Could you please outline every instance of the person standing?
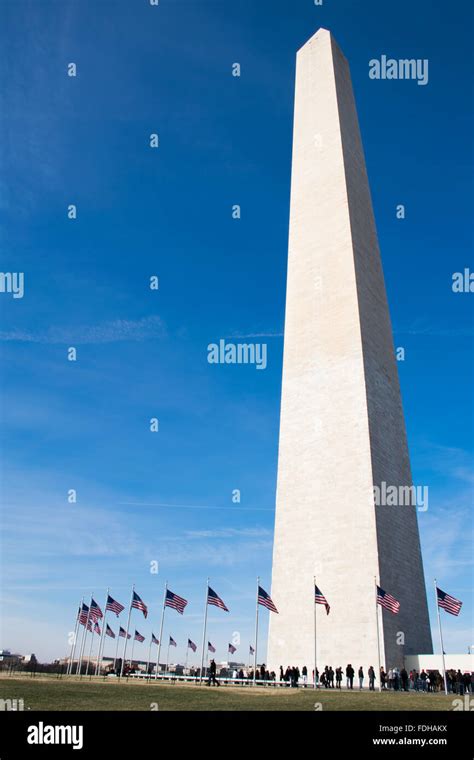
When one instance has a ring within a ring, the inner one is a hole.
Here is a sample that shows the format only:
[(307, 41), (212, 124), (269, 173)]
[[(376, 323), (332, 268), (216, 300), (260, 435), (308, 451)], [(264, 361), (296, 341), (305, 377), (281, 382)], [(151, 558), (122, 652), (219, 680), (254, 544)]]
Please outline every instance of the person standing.
[(349, 663), (346, 668), (346, 680), (347, 688), (352, 690), (353, 688), (353, 681), (355, 673), (355, 672), (351, 664)]
[(463, 679), (464, 689), (466, 694), (469, 694), (471, 686), (471, 677), (470, 673), (466, 672), (463, 675)]
[(394, 668), (393, 671), (393, 681), (394, 691), (398, 691), (400, 687), (400, 673), (398, 668)]
[(334, 670), (331, 665), (330, 667), (329, 665), (328, 675), (330, 688), (334, 688), (334, 674), (335, 676)]
[(342, 668), (338, 667), (335, 672), (336, 682), (336, 689), (341, 689), (342, 675)]
[(209, 673), (208, 686), (210, 686), (211, 682), (217, 686), (219, 686), (220, 685), (216, 678), (216, 664), (214, 659), (212, 659), (210, 665), (209, 669)]
[(390, 691), (393, 687), (393, 681), (394, 679), (393, 670), (394, 669), (390, 668), (387, 674), (387, 677), (388, 687)]
[(404, 691), (408, 691), (408, 674), (405, 668), (406, 667), (403, 667), (400, 673), (402, 688)]
[(360, 666), (358, 671), (359, 685), (359, 690), (362, 690), (363, 688), (364, 674), (362, 666)]
[(424, 669), (422, 669), (422, 671), (420, 675), (420, 677), (422, 684), (422, 690), (424, 693), (427, 689), (427, 685), (426, 683), (427, 679), (427, 675)]
[(303, 687), (306, 688), (307, 684), (307, 667), (303, 665), (302, 672)]
[(375, 672), (373, 667), (372, 664), (369, 668), (368, 672), (369, 682), (369, 690), (375, 691)]

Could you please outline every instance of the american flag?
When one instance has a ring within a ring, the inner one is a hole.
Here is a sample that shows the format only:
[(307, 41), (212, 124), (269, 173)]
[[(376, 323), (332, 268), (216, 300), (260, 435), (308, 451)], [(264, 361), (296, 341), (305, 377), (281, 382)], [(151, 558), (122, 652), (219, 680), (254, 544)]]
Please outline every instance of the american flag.
[(140, 634), (136, 629), (135, 631), (134, 640), (141, 642), (145, 641), (145, 637)]
[(321, 604), (325, 605), (327, 615), (330, 611), (330, 607), (326, 599), (318, 587), (318, 586), (315, 585), (315, 604)]
[(212, 642), (208, 642), (208, 651), (215, 653), (216, 651), (215, 647), (210, 643)]
[(145, 618), (147, 617), (148, 611), (147, 607), (135, 591), (133, 592), (132, 607), (142, 611)]
[(377, 603), (388, 610), (395, 614), (398, 614), (400, 607), (400, 603), (392, 596), (386, 592), (377, 585)]
[(115, 613), (117, 617), (118, 617), (120, 613), (124, 610), (124, 606), (115, 600), (109, 595), (108, 595), (106, 607), (106, 610), (108, 610)]
[(174, 639), (170, 636), (169, 641), (169, 646), (172, 646), (177, 647), (177, 645)]
[(447, 594), (437, 587), (436, 586), (438, 606), (442, 608), (452, 615), (458, 616), (461, 610), (462, 602)]
[(215, 591), (208, 586), (208, 598), (207, 600), (209, 605), (213, 605), (218, 607), (223, 610), (229, 612), (228, 608), (226, 606), (221, 598), (217, 595)]
[(228, 647), (228, 652), (232, 654), (236, 652), (236, 647), (235, 647), (231, 644), (229, 644)]
[(255, 652), (254, 647), (253, 649), (252, 645), (250, 645), (249, 650), (250, 650), (250, 654), (254, 654)]
[(125, 630), (121, 627), (120, 626), (119, 635), (121, 637), (127, 637), (127, 639), (129, 639), (131, 638), (131, 634), (127, 634)]
[(109, 625), (107, 623), (106, 628), (106, 635), (112, 638), (115, 638), (115, 634)]
[(165, 606), (171, 607), (177, 611), (181, 614), (183, 614), (185, 608), (188, 603), (185, 599), (175, 594), (169, 590), (167, 590), (165, 600)]
[(157, 645), (159, 644), (159, 640), (157, 639), (153, 633), (152, 634), (152, 643)]
[(99, 625), (97, 621), (95, 621), (94, 628), (94, 632), (99, 635), (101, 635), (101, 630)]
[(258, 589), (258, 603), (273, 612), (278, 613), (278, 611), (271, 598), (263, 588), (259, 586)]
[(90, 613), (90, 617), (94, 622), (103, 617), (103, 614), (99, 606), (95, 601), (93, 598), (91, 601)]
[(82, 605), (82, 609), (80, 614), (79, 619), (80, 624), (84, 626), (86, 625), (88, 616), (89, 608), (84, 602)]
[(192, 641), (193, 640), (188, 639), (188, 648), (191, 648), (193, 652), (196, 652), (197, 648), (196, 644)]

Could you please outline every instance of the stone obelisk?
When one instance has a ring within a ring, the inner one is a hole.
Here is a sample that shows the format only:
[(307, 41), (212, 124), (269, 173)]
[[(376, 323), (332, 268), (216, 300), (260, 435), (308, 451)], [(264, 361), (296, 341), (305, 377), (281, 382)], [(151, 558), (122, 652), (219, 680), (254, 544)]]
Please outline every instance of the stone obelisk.
[(401, 604), (398, 616), (379, 607), (381, 663), (386, 668), (403, 665), (403, 655), (433, 652), (415, 506), (376, 506), (372, 487), (411, 487), (412, 480), (390, 318), (365, 162), (348, 64), (330, 32), (321, 28), (297, 53), (288, 268), (276, 512), (271, 596), (280, 614), (271, 613), (267, 664), (277, 672), (278, 666), (307, 665), (309, 675), (315, 663), (313, 577), (330, 605), (329, 616), (321, 605), (317, 609), (317, 668), (353, 665), (355, 670), (378, 665), (377, 626), (374, 579)]

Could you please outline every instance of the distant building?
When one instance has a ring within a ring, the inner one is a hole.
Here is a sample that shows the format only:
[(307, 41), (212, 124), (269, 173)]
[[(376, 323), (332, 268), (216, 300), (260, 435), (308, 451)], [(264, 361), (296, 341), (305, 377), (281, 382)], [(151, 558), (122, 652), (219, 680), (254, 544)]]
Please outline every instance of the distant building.
[(31, 656), (32, 655), (26, 656), (19, 654), (13, 653), (7, 649), (2, 649), (0, 652), (0, 663), (4, 666), (13, 666), (21, 664), (30, 660)]

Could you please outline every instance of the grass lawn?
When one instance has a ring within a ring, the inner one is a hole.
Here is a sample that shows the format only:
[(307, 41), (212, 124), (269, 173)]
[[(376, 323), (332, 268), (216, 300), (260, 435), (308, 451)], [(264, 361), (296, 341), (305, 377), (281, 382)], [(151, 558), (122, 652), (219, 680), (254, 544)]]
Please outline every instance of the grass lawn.
[(222, 686), (218, 688), (190, 684), (143, 682), (87, 679), (43, 677), (15, 677), (5, 676), (0, 678), (0, 699), (24, 699), (24, 709), (54, 711), (106, 710), (147, 711), (153, 709), (164, 711), (187, 710), (191, 711), (240, 710), (312, 711), (318, 709), (335, 711), (340, 710), (410, 710), (443, 711), (452, 709), (452, 701), (455, 697), (442, 694), (357, 692), (302, 689)]

